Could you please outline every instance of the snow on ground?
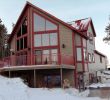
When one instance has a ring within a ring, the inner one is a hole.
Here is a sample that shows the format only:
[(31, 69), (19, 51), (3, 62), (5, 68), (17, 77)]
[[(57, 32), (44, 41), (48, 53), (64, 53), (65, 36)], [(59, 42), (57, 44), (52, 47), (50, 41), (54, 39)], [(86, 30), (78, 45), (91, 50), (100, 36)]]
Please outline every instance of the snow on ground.
[(78, 90), (72, 88), (68, 89), (54, 88), (55, 89), (39, 88), (30, 88), (24, 84), (22, 79), (18, 78), (8, 78), (1, 76), (0, 77), (0, 100), (36, 100), (34, 99), (39, 100), (61, 100), (59, 99), (64, 100), (100, 100), (100, 98), (96, 97), (88, 97), (86, 96), (90, 93), (89, 92), (88, 90), (84, 92), (79, 93)]
[(94, 83), (89, 86), (91, 88), (97, 88), (106, 87), (110, 87), (110, 83)]

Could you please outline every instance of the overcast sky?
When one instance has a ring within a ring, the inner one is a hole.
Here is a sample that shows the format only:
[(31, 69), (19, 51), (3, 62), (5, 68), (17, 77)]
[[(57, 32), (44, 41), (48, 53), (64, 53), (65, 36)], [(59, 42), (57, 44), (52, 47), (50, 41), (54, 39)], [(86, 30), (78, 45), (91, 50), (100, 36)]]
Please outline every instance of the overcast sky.
[[(92, 18), (95, 29), (97, 35), (96, 42), (96, 49), (105, 54), (108, 56), (109, 61), (110, 63), (110, 45), (104, 44), (104, 41), (103, 43), (102, 38), (106, 35), (105, 31), (105, 27), (107, 26), (110, 13), (110, 0), (27, 0), (29, 1), (35, 5), (41, 8), (57, 17), (66, 22), (75, 20), (84, 18), (91, 17)], [(12, 27), (12, 23), (16, 23), (17, 20), (26, 2), (26, 0), (1, 0), (0, 3), (0, 18), (1, 18), (3, 22), (6, 26), (8, 30), (8, 33), (11, 33)]]

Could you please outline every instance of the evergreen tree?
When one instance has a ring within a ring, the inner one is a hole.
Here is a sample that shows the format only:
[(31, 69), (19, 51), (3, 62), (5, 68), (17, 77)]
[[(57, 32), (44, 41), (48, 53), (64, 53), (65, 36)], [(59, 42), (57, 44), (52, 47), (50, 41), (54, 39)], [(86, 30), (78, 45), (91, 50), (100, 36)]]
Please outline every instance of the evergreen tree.
[(7, 33), (7, 30), (5, 26), (2, 22), (1, 18), (0, 21), (0, 59), (4, 57), (4, 53), (5, 41), (5, 37)]
[[(104, 36), (103, 41), (105, 41), (105, 42), (110, 44), (110, 23), (109, 22), (105, 29), (106, 34), (107, 33), (105, 37)], [(110, 21), (110, 17), (109, 16), (109, 21)]]

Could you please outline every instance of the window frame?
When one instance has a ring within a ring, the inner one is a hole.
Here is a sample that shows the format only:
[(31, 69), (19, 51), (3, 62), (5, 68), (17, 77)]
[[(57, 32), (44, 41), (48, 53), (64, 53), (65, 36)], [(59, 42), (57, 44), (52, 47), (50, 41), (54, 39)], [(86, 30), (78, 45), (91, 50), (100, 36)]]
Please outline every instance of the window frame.
[[(83, 58), (82, 57), (82, 48), (81, 47), (77, 47), (76, 50), (77, 54), (76, 52), (77, 57), (75, 58), (77, 58), (77, 62), (82, 62)], [(80, 56), (81, 54), (80, 58), (82, 59), (78, 59), (78, 56), (79, 52), (77, 52), (77, 49), (80, 49)]]

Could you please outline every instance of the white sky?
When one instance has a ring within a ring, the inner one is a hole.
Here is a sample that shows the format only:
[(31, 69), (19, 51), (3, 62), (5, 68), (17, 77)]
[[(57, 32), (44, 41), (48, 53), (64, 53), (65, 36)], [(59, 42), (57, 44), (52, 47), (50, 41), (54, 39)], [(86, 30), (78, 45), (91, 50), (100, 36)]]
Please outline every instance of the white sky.
[[(57, 17), (66, 22), (71, 21), (78, 19), (80, 19), (90, 17), (92, 18), (95, 29), (97, 35), (96, 40), (96, 46), (97, 50), (98, 50), (107, 55), (110, 62), (110, 44), (109, 46), (102, 41), (103, 37), (107, 34), (103, 31), (105, 31), (105, 27), (108, 23), (108, 18), (110, 14), (110, 0), (27, 0), (39, 7), (52, 14)], [(26, 0), (1, 0), (0, 3), (0, 17), (3, 21), (3, 22), (6, 26), (8, 30), (8, 33), (11, 33), (12, 27), (12, 23), (16, 23), (17, 20), (26, 2)]]

